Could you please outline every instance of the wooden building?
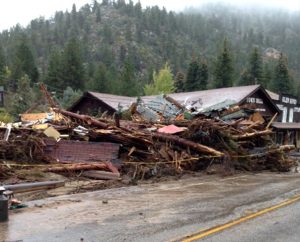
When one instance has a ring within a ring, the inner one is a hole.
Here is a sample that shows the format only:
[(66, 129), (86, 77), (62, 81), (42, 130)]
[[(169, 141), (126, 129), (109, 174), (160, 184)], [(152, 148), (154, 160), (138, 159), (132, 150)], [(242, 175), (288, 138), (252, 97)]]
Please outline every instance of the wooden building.
[[(254, 109), (258, 112), (264, 117), (268, 118), (273, 117), (275, 113), (281, 112), (267, 92), (262, 86), (258, 85), (251, 85), (249, 86), (242, 86), (223, 88), (206, 90), (200, 91), (169, 94), (168, 95), (177, 101), (186, 106), (191, 106), (195, 107), (199, 110), (204, 110), (210, 108), (208, 107), (216, 106), (221, 103), (230, 103), (230, 106), (237, 105), (247, 107)], [(147, 101), (154, 97), (142, 97), (143, 101)]]
[(95, 116), (102, 113), (106, 112), (111, 115), (120, 109), (125, 109), (129, 107), (132, 103), (136, 101), (136, 98), (107, 94), (103, 93), (89, 92), (86, 92), (67, 110), (77, 113), (90, 115)]
[(280, 110), (281, 111), (278, 117), (278, 121), (284, 123), (299, 123), (300, 121), (300, 106), (297, 97), (287, 94), (279, 94), (269, 91), (267, 91), (270, 96)]
[(300, 146), (300, 106), (297, 97), (287, 94), (278, 94), (268, 91), (267, 91), (280, 110), (280, 112), (277, 121), (279, 122), (274, 122), (272, 125), (276, 132), (276, 142), (279, 144), (291, 144), (295, 145), (299, 150)]
[[(263, 117), (270, 118), (276, 113), (279, 113), (280, 111), (264, 88), (259, 85), (253, 85), (249, 86), (245, 86), (222, 88), (199, 91), (168, 94), (171, 97), (185, 106), (190, 107), (194, 107), (198, 110), (203, 110), (221, 103), (230, 103), (230, 105), (238, 105), (254, 109), (260, 113)], [(136, 102), (136, 98), (123, 96), (92, 92), (87, 92), (76, 102), (68, 110), (75, 112), (94, 115), (105, 112), (112, 114), (120, 109), (127, 109), (134, 102)], [(156, 98), (158, 96), (144, 96), (140, 98), (146, 103)]]

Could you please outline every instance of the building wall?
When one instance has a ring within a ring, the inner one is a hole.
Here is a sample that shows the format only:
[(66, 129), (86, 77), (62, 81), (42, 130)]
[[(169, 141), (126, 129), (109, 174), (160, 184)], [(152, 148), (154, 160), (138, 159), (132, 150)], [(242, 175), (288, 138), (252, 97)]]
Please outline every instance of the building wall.
[(281, 112), (278, 119), (279, 122), (288, 123), (296, 122), (300, 122), (300, 104), (299, 104), (297, 99), (295, 96), (286, 94), (281, 94), (278, 101), (276, 101), (276, 104), (281, 111)]
[(268, 117), (273, 117), (276, 112), (276, 110), (272, 104), (272, 103), (266, 96), (264, 92), (259, 89), (257, 91), (246, 98), (242, 103), (243, 106), (248, 107), (251, 109), (255, 109), (257, 111), (263, 116)]
[(115, 112), (115, 110), (101, 101), (89, 95), (85, 96), (79, 101), (79, 102), (69, 109), (69, 111), (76, 113), (84, 114), (88, 115), (95, 116), (102, 113), (106, 112), (111, 115)]

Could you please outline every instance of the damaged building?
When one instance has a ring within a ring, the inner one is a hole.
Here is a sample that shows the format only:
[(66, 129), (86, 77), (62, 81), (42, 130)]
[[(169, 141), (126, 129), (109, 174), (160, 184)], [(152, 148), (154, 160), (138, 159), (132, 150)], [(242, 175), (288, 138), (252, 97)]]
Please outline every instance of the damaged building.
[[(271, 117), (276, 113), (281, 112), (275, 104), (270, 96), (262, 86), (258, 85), (252, 85), (250, 86), (232, 87), (199, 91), (168, 94), (168, 96), (172, 98), (182, 105), (188, 108), (192, 108), (201, 112), (207, 112), (237, 105), (252, 108), (254, 107), (263, 117)], [(91, 114), (94, 112), (107, 112), (111, 114), (115, 112), (120, 108), (125, 109), (129, 107), (133, 103), (138, 99), (131, 97), (121, 96), (92, 92), (85, 92), (82, 96), (76, 103), (68, 109), (70, 111), (85, 114)], [(147, 103), (154, 100), (158, 95), (153, 96), (145, 96), (141, 97), (142, 102)]]
[[(260, 85), (252, 85), (248, 86), (242, 86), (214, 89), (200, 91), (176, 93), (166, 95), (177, 102), (183, 107), (215, 117), (221, 118), (223, 121), (241, 118), (251, 114), (248, 110), (254, 110), (258, 113), (266, 120), (270, 120), (276, 113), (278, 114), (272, 125), (275, 131), (276, 142), (280, 144), (293, 144), (300, 149), (300, 106), (296, 97), (285, 94), (278, 94), (265, 89)], [(131, 105), (137, 101), (137, 98), (92, 92), (85, 92), (82, 96), (69, 110), (70, 111), (83, 114), (94, 115), (105, 112), (111, 115), (119, 110), (127, 110)], [(176, 108), (172, 110), (168, 103), (157, 95), (153, 96), (145, 96), (141, 97), (142, 102), (153, 109), (147, 111), (143, 106), (138, 109), (151, 119), (154, 118), (159, 109), (166, 109), (159, 111), (167, 113), (166, 107), (169, 107), (169, 112), (173, 111), (176, 116)], [(240, 108), (235, 112), (226, 113), (222, 111), (236, 106)]]

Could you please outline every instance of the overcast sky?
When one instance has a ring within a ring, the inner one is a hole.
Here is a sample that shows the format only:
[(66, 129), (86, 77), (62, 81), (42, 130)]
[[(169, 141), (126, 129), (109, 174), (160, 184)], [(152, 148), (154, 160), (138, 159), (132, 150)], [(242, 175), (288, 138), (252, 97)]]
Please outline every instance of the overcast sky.
[[(0, 31), (11, 27), (19, 23), (23, 26), (25, 26), (33, 19), (43, 16), (47, 18), (52, 17), (55, 11), (62, 10), (71, 9), (73, 3), (75, 3), (78, 9), (86, 3), (91, 3), (91, 0), (0, 0)], [(239, 6), (245, 4), (259, 6), (274, 6), (287, 9), (300, 11), (300, 0), (140, 0), (143, 7), (154, 5), (165, 6), (169, 10), (179, 11), (191, 6), (200, 6), (204, 3), (211, 2), (228, 2)], [(101, 3), (101, 0), (97, 1)], [(135, 3), (138, 0), (134, 0)]]

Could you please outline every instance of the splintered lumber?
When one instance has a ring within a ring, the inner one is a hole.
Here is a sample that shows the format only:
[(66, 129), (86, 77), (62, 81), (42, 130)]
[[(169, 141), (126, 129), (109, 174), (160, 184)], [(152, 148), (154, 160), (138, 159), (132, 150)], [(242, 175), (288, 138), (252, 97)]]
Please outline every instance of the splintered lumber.
[(108, 169), (107, 164), (103, 163), (95, 164), (90, 164), (82, 163), (84, 164), (77, 163), (79, 164), (75, 164), (60, 166), (48, 168), (44, 171), (51, 172), (69, 172), (73, 171), (88, 170), (96, 170), (101, 169), (99, 170)]
[(33, 191), (42, 190), (52, 189), (64, 186), (66, 182), (62, 181), (48, 181), (46, 182), (40, 182), (26, 183), (11, 185), (4, 185), (4, 188), (7, 190), (13, 191), (15, 193), (20, 193)]
[(89, 124), (93, 125), (97, 127), (105, 129), (109, 127), (109, 125), (105, 123), (95, 119), (90, 116), (86, 115), (82, 115), (71, 112), (61, 109), (59, 109), (55, 108), (54, 111), (62, 114), (68, 117), (78, 119), (88, 123)]
[(276, 118), (278, 114), (279, 113), (275, 113), (275, 114), (267, 125), (266, 128), (266, 129), (270, 129), (269, 128)]
[(170, 135), (157, 133), (153, 133), (152, 135), (153, 137), (163, 141), (170, 141), (175, 143), (180, 146), (188, 147), (194, 150), (199, 152), (221, 157), (225, 154), (221, 152), (207, 146), (199, 144), (189, 140), (184, 139), (174, 135)]
[(279, 147), (279, 148), (272, 150), (270, 150), (270, 154), (272, 152), (285, 152), (290, 151), (295, 149), (295, 145), (282, 145), (280, 146)]
[(261, 131), (258, 131), (250, 133), (246, 133), (239, 135), (233, 135), (232, 138), (236, 140), (240, 140), (250, 138), (258, 137), (270, 134), (272, 133), (272, 130), (265, 130)]
[(87, 171), (84, 171), (82, 174), (82, 176), (95, 179), (106, 180), (116, 180), (120, 179), (120, 174), (118, 173), (108, 172), (104, 171), (91, 170)]

